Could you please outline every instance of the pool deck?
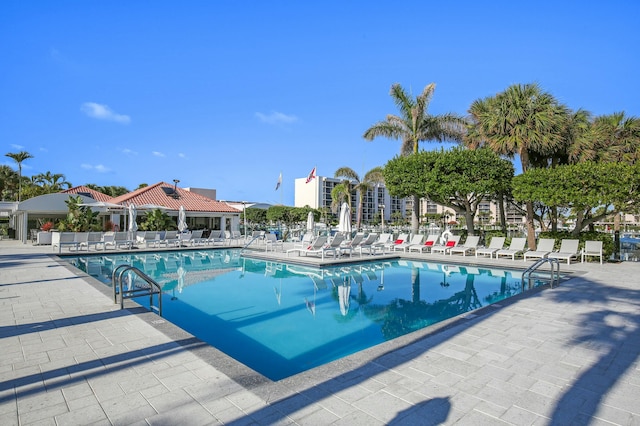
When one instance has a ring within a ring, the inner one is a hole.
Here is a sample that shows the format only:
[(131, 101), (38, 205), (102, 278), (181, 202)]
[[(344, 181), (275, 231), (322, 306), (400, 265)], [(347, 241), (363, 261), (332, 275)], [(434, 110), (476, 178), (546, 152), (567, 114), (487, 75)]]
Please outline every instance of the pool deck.
[[(114, 304), (108, 289), (86, 274), (78, 273), (55, 255), (49, 247), (0, 240), (0, 425), (215, 425), (377, 425), (390, 424), (505, 425), (554, 424), (640, 425), (640, 262), (562, 264), (562, 272), (568, 277), (556, 288), (539, 288), (510, 300), (400, 338), (278, 382), (269, 381), (151, 313), (129, 304), (124, 311)], [(533, 262), (482, 260), (483, 266), (522, 267)], [(449, 261), (451, 256), (412, 253), (411, 259)], [(254, 253), (275, 260), (288, 259), (284, 253)], [(317, 258), (292, 256), (289, 260), (321, 263)], [(457, 261), (476, 259), (455, 257)]]

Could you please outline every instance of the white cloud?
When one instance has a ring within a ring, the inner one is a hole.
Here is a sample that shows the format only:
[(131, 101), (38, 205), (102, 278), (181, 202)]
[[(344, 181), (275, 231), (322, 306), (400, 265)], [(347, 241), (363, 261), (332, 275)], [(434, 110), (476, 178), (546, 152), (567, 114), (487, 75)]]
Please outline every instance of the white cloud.
[(123, 124), (128, 124), (131, 120), (129, 116), (125, 115), (119, 114), (111, 110), (108, 106), (92, 102), (85, 102), (81, 107), (81, 111), (91, 118), (95, 118), (100, 120), (111, 121)]
[(20, 150), (24, 150), (24, 146), (16, 144), (11, 144), (11, 146), (13, 149)]
[(165, 157), (165, 154), (161, 152), (155, 151), (153, 151), (152, 154), (153, 155), (157, 157)]
[(182, 153), (178, 153), (178, 157), (185, 159), (187, 158), (186, 154)]
[(81, 168), (88, 170), (93, 170), (100, 173), (105, 173), (110, 172), (110, 169), (103, 165), (102, 164), (94, 165), (83, 163), (82, 165), (81, 163)]
[(269, 114), (265, 114), (259, 112), (255, 113), (256, 116), (261, 122), (269, 124), (287, 124), (295, 122), (299, 119), (295, 116), (291, 115), (287, 115), (283, 113), (273, 111)]
[(127, 148), (123, 148), (121, 152), (126, 155), (137, 155), (137, 152)]

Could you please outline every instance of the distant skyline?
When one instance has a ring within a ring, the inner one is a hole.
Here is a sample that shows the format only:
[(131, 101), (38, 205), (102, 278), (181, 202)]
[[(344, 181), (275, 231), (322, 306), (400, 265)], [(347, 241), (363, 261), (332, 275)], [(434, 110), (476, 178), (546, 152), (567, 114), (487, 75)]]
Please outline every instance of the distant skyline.
[[(465, 115), (473, 100), (495, 95), (513, 84), (537, 83), (573, 110), (583, 108), (598, 116), (623, 111), (629, 116), (640, 116), (639, 1), (569, 2), (460, 1), (456, 2), (407, 1), (403, 2), (350, 1), (298, 2), (272, 1), (102, 2), (6, 0), (0, 3), (0, 53), (4, 62), (0, 74), (0, 163), (18, 169), (6, 153), (26, 151), (35, 156), (23, 163), (23, 176), (49, 172), (62, 174), (75, 186), (88, 184), (124, 186), (132, 190), (142, 183), (179, 180), (181, 187), (216, 188), (218, 200), (294, 204), (294, 179), (306, 177), (315, 166), (317, 176), (332, 176), (339, 167), (349, 167), (362, 175), (399, 154), (400, 142), (380, 138), (368, 143), (361, 136), (369, 126), (398, 111), (388, 92), (396, 82), (417, 96), (429, 82), (437, 85), (429, 110), (431, 114), (450, 112)], [(441, 144), (425, 142), (420, 149), (440, 149)], [(274, 191), (282, 173), (282, 184)]]

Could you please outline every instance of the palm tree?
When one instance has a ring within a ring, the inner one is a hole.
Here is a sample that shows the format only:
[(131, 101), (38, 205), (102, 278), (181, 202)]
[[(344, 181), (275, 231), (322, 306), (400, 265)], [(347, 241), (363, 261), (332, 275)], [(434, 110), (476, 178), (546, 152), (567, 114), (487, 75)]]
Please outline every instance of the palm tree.
[[(421, 94), (414, 99), (397, 83), (392, 85), (390, 94), (399, 110), (400, 115), (388, 115), (385, 120), (376, 123), (364, 132), (363, 137), (370, 142), (377, 137), (384, 137), (402, 141), (401, 150), (401, 155), (409, 155), (418, 152), (419, 143), (425, 141), (445, 142), (446, 141), (461, 142), (466, 129), (466, 120), (458, 115), (451, 113), (436, 115), (430, 115), (427, 111), (435, 89), (435, 83), (428, 84)], [(413, 232), (417, 232), (420, 214), (418, 196), (413, 196), (412, 227)]]
[(41, 184), (45, 193), (52, 193), (59, 192), (62, 190), (71, 188), (71, 184), (65, 178), (64, 174), (52, 174), (49, 170), (45, 173), (41, 173), (36, 176), (37, 182)]
[(19, 182), (18, 175), (15, 170), (8, 166), (4, 165), (0, 165), (0, 196), (2, 200), (9, 199), (10, 194), (15, 194), (18, 183)]
[(624, 112), (619, 112), (611, 114), (599, 116), (594, 119), (585, 137), (573, 144), (569, 158), (575, 162), (590, 161), (625, 162), (633, 165), (640, 160), (640, 118), (626, 116)]
[(335, 172), (334, 177), (339, 178), (345, 178), (349, 183), (354, 185), (351, 188), (352, 191), (356, 191), (359, 195), (358, 200), (357, 229), (360, 229), (363, 213), (363, 204), (365, 195), (374, 185), (384, 183), (384, 177), (382, 171), (382, 167), (376, 167), (367, 172), (361, 182), (359, 175), (352, 169), (348, 167), (341, 167)]
[[(495, 96), (476, 101), (472, 105), (469, 111), (473, 119), (470, 131), (471, 138), (475, 139), (475, 143), (485, 144), (496, 153), (513, 158), (518, 154), (523, 174), (532, 166), (531, 156), (553, 156), (564, 143), (567, 118), (569, 116), (567, 108), (562, 105), (550, 94), (542, 91), (537, 84), (516, 85), (509, 86), (504, 92)], [(526, 207), (527, 236), (530, 249), (535, 247), (535, 236), (533, 203), (527, 202)]]
[(17, 153), (8, 153), (4, 155), (11, 158), (18, 163), (19, 175), (18, 202), (22, 201), (21, 200), (21, 192), (22, 170), (22, 162), (30, 158), (34, 157), (26, 151), (22, 151)]
[(350, 185), (344, 182), (339, 184), (335, 185), (331, 192), (331, 209), (334, 214), (338, 212), (343, 202), (347, 202), (348, 205), (351, 206), (351, 192)]

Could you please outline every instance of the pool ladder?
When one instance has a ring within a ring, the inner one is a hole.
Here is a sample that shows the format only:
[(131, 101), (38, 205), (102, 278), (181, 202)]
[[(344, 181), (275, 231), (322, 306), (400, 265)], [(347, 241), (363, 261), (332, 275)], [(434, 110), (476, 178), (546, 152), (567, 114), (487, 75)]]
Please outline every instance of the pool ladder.
[(240, 251), (241, 253), (250, 245), (255, 241), (262, 237), (262, 235), (255, 235), (257, 236), (253, 236), (253, 238), (242, 247)]
[[(539, 268), (546, 263), (549, 263), (550, 267), (549, 279), (550, 287), (553, 288), (554, 282), (559, 285), (560, 277), (560, 263), (558, 259), (552, 258), (541, 258), (523, 272), (521, 281), (523, 293), (527, 289), (532, 289), (532, 274)], [(527, 284), (527, 288), (525, 288), (525, 281)], [(539, 275), (538, 278), (542, 278)]]
[[(118, 304), (118, 295), (120, 295), (120, 308), (124, 310), (124, 299), (129, 299), (142, 296), (149, 295), (150, 299), (149, 304), (149, 308), (152, 312), (156, 312), (160, 316), (162, 316), (162, 289), (160, 285), (139, 269), (131, 265), (123, 264), (114, 269), (112, 275), (112, 282), (114, 303)], [(124, 289), (123, 277), (129, 272), (126, 276), (132, 283), (131, 288), (127, 290)], [(131, 274), (132, 273), (143, 280), (145, 284), (140, 285)], [(153, 295), (158, 294), (158, 302), (156, 307), (153, 302)]]

